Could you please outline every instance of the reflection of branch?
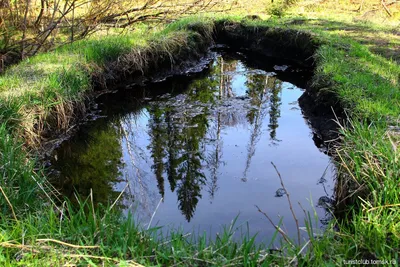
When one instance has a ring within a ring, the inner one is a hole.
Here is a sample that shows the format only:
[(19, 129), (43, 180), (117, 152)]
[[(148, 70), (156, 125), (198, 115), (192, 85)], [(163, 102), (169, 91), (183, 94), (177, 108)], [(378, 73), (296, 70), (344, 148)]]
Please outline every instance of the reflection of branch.
[(329, 167), (329, 164), (328, 164), (324, 171), (324, 172), (319, 181), (318, 184), (322, 184), (324, 191), (326, 194), (326, 196), (330, 196), (329, 195), (326, 189), (325, 184), (326, 180), (325, 178), (327, 171)]
[[(149, 209), (149, 202), (146, 197), (146, 193), (148, 190), (148, 188), (144, 181), (144, 180), (141, 175), (139, 167), (135, 165), (135, 158), (131, 143), (129, 134), (125, 128), (127, 126), (132, 124), (130, 123), (125, 123), (124, 124), (122, 120), (120, 122), (122, 135), (126, 141), (127, 148), (128, 154), (131, 160), (131, 163), (136, 172), (137, 181), (139, 185), (139, 192), (134, 192), (133, 195), (137, 193), (141, 196), (141, 200), (143, 205), (144, 205), (145, 209)], [(131, 128), (130, 132), (133, 132)]]
[(208, 163), (208, 165), (212, 167), (211, 170), (211, 180), (209, 183), (209, 189), (210, 199), (213, 200), (215, 193), (218, 189), (218, 183), (217, 185), (218, 175), (218, 167), (219, 169), (222, 153), (220, 145), (221, 122), (221, 116), (220, 112), (218, 112), (217, 119), (217, 131), (215, 141), (216, 145), (215, 146), (215, 151), (216, 152), (211, 155), (211, 159)]

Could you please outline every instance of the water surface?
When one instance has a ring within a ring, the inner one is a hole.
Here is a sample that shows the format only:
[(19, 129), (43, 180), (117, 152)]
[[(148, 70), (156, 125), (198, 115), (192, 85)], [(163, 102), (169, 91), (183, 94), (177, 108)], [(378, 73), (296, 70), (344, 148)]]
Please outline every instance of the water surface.
[(257, 241), (268, 241), (274, 233), (274, 227), (255, 209), (256, 204), (278, 224), (281, 217), (289, 234), (296, 235), (296, 227), (278, 175), (271, 162), (276, 165), (294, 204), (301, 226), (304, 226), (304, 213), (297, 203), (300, 202), (306, 211), (316, 212), (322, 221), (327, 217), (324, 207), (332, 193), (332, 170), (329, 166), (329, 158), (316, 147), (312, 139), (312, 132), (303, 116), (297, 101), (304, 91), (300, 87), (307, 82), (307, 75), (300, 69), (282, 64), (276, 65), (272, 59), (260, 69), (254, 68), (238, 55), (223, 54), (216, 57), (206, 73), (192, 77), (178, 77), (143, 88), (133, 88), (102, 96), (98, 101), (102, 117), (82, 127), (78, 134), (55, 151), (52, 162), (58, 173), (55, 185), (66, 196), (74, 200), (74, 192), (86, 197), (92, 189), (95, 203), (113, 203), (123, 191), (118, 207), (126, 211), (133, 211), (139, 221), (146, 227), (154, 213), (151, 226), (180, 227), (185, 231), (204, 231), (212, 235), (221, 231), (221, 225), (227, 225), (239, 214), (238, 225), (248, 222), (250, 234), (259, 233)]

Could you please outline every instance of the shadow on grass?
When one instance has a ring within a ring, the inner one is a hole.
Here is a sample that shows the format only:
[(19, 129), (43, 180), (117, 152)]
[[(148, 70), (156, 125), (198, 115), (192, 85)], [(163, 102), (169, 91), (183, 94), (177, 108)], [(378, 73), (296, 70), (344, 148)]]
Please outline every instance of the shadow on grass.
[(388, 59), (391, 59), (400, 64), (400, 31), (390, 27), (386, 29), (373, 27), (371, 24), (359, 22), (360, 23), (351, 23), (322, 19), (300, 19), (294, 19), (287, 24), (292, 25), (299, 25), (299, 27), (309, 27), (311, 26), (315, 29), (338, 33), (341, 36), (349, 37), (362, 44), (368, 46), (371, 51)]

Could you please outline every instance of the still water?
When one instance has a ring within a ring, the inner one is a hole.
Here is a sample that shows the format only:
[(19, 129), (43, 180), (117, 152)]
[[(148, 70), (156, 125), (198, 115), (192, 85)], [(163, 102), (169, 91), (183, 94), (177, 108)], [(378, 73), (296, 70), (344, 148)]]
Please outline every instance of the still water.
[(307, 80), (307, 73), (299, 69), (272, 61), (266, 63), (259, 69), (253, 67), (239, 54), (220, 53), (215, 58), (205, 73), (191, 77), (178, 77), (145, 87), (124, 86), (128, 90), (120, 90), (116, 93), (104, 95), (98, 99), (99, 111), (96, 119), (83, 126), (75, 137), (65, 142), (53, 153), (52, 164), (57, 173), (54, 185), (66, 196), (74, 200), (74, 193), (86, 198), (92, 190), (95, 203), (112, 203), (121, 195), (117, 206), (127, 212), (132, 211), (145, 228), (151, 220), (151, 226), (158, 226), (180, 228), (187, 232), (206, 232), (211, 235), (221, 231), (221, 225), (228, 225), (239, 214), (237, 225), (248, 225), (250, 234), (258, 233), (257, 241), (268, 241), (276, 230), (257, 209), (256, 204), (277, 223), (283, 217), (284, 226), (289, 235), (295, 236), (297, 229), (278, 175), (271, 162), (275, 164), (281, 175), (291, 198), (301, 226), (304, 226), (304, 213), (298, 204), (299, 201), (305, 210), (318, 214), (320, 227), (327, 217), (326, 208), (332, 194), (333, 174), (329, 157), (314, 146), (312, 131), (303, 116), (297, 100), (305, 92), (301, 88)]

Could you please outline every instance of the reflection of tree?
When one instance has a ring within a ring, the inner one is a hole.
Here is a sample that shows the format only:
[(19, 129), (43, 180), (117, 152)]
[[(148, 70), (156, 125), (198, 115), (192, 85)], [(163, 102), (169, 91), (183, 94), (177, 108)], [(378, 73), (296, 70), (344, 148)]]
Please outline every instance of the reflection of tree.
[[(119, 180), (122, 152), (117, 129), (112, 125), (104, 125), (100, 120), (87, 134), (87, 138), (77, 140), (74, 142), (65, 143), (63, 149), (58, 150), (55, 164), (57, 169), (61, 171), (62, 177), (59, 178), (60, 184), (56, 184), (64, 194), (68, 196), (72, 200), (74, 200), (73, 195), (75, 191), (82, 197), (86, 197), (90, 195), (91, 189), (93, 193), (93, 201), (96, 203), (106, 203), (113, 202), (119, 194), (119, 192), (115, 192), (113, 186)], [(88, 142), (84, 142), (79, 140), (91, 140)]]
[[(221, 130), (221, 115), (222, 117), (221, 111), (218, 110), (216, 116), (216, 125), (214, 125), (215, 131), (215, 135), (213, 135), (213, 130), (210, 138), (214, 144), (215, 148), (212, 149), (212, 153), (209, 156), (207, 160), (208, 166), (210, 170), (211, 174), (211, 178), (208, 184), (209, 187), (208, 191), (210, 195), (211, 201), (214, 197), (215, 193), (218, 188), (217, 184), (218, 176), (218, 170), (220, 163), (221, 157), (222, 157), (220, 136)], [(220, 80), (218, 94), (218, 99), (221, 100), (224, 95), (224, 88), (226, 88), (226, 78), (224, 78), (224, 62), (222, 57), (218, 58), (218, 63), (220, 66), (220, 74), (219, 72)], [(230, 83), (231, 79), (227, 81)]]
[[(130, 195), (131, 199), (128, 199), (130, 208), (135, 203), (135, 208), (138, 208), (142, 211), (140, 216), (151, 216), (150, 212), (153, 212), (155, 207), (153, 207), (158, 200), (150, 190), (148, 177), (143, 169), (143, 164), (147, 162), (144, 151), (140, 144), (137, 143), (136, 135), (141, 131), (136, 125), (137, 120), (143, 115), (143, 110), (137, 110), (140, 112), (131, 112), (129, 115), (119, 118), (120, 122), (120, 131), (122, 135), (122, 147), (124, 148), (124, 152), (126, 163), (122, 177), (126, 176), (127, 187), (127, 191)], [(134, 203), (130, 200), (134, 198)], [(161, 187), (160, 191), (162, 191)]]
[[(164, 184), (166, 176), (172, 192), (176, 191), (178, 198), (178, 206), (188, 221), (192, 218), (199, 200), (202, 196), (200, 192), (206, 183), (212, 200), (217, 189), (218, 171), (220, 167), (222, 156), (222, 148), (221, 131), (224, 126), (232, 126), (242, 121), (243, 114), (240, 108), (225, 108), (221, 108), (221, 103), (227, 103), (226, 106), (237, 105), (237, 100), (232, 87), (233, 78), (236, 74), (237, 66), (237, 61), (226, 61), (219, 57), (207, 78), (193, 81), (185, 91), (185, 93), (164, 101), (154, 102), (147, 108), (150, 117), (148, 126), (150, 139), (149, 149), (153, 161), (152, 168), (157, 180), (160, 194), (164, 197)], [(276, 128), (280, 102), (278, 95), (280, 89), (275, 89), (276, 78), (267, 76), (263, 74), (249, 74), (246, 83), (248, 89), (247, 94), (253, 107), (246, 115), (251, 125), (251, 135), (248, 147), (248, 154), (244, 176), (246, 176), (256, 149), (256, 145), (261, 136), (263, 120), (268, 113), (268, 100), (273, 101), (271, 105), (275, 105), (271, 114), (276, 117), (270, 122), (275, 122)], [(210, 176), (207, 181), (202, 166), (207, 166)], [(179, 91), (174, 87), (171, 91)]]
[(280, 112), (281, 100), (280, 94), (282, 89), (282, 82), (278, 80), (275, 79), (271, 84), (269, 88), (270, 88), (270, 93), (269, 100), (270, 98), (269, 117), (269, 125), (268, 125), (270, 133), (270, 137), (272, 144), (276, 144), (280, 141), (276, 138), (276, 131), (279, 125), (278, 124), (278, 120), (280, 116)]
[[(263, 74), (247, 73), (247, 96), (236, 96), (232, 86), (238, 67), (236, 62), (219, 58), (206, 78), (195, 80), (189, 84), (172, 83), (171, 92), (184, 92), (174, 97), (153, 102), (144, 109), (139, 109), (124, 116), (117, 115), (119, 122), (117, 126), (112, 125), (106, 126), (100, 119), (85, 137), (79, 140), (90, 140), (72, 143), (69, 154), (58, 155), (62, 173), (66, 174), (62, 187), (65, 192), (72, 192), (74, 188), (83, 196), (88, 196), (92, 187), (95, 202), (107, 202), (115, 199), (119, 194), (113, 187), (125, 174), (130, 175), (124, 196), (128, 204), (127, 194), (128, 190), (142, 210), (153, 211), (152, 203), (157, 203), (157, 191), (152, 193), (149, 179), (156, 178), (159, 193), (163, 198), (165, 194), (165, 180), (169, 183), (170, 190), (177, 193), (179, 209), (189, 222), (202, 195), (202, 188), (206, 185), (211, 201), (218, 189), (218, 172), (222, 163), (222, 134), (224, 127), (234, 126), (247, 121), (251, 124), (246, 165), (244, 172), (245, 178), (262, 132), (262, 124), (268, 111), (270, 116), (269, 127), (271, 140), (276, 140), (276, 131), (280, 114), (280, 82), (273, 77), (269, 77)], [(141, 115), (139, 110), (148, 113), (149, 118), (147, 127), (150, 144), (145, 148), (140, 142), (136, 142), (137, 130), (135, 123)], [(147, 175), (148, 168), (146, 153), (150, 153), (152, 175)], [(123, 174), (119, 173), (123, 153), (126, 164)], [(252, 103), (253, 109), (247, 110), (248, 101)], [(67, 153), (69, 149), (64, 149), (60, 152)], [(206, 180), (205, 171), (210, 175)]]
[(168, 110), (165, 114), (167, 130), (167, 139), (168, 143), (167, 147), (168, 155), (167, 154), (168, 159), (166, 162), (167, 175), (170, 186), (170, 188), (172, 192), (174, 191), (176, 187), (177, 167), (179, 163), (179, 157), (178, 152), (174, 146), (175, 142), (175, 135), (176, 128), (173, 123), (171, 117), (172, 113)]
[[(232, 84), (234, 76), (237, 74), (236, 72), (238, 65), (237, 61), (231, 60), (225, 60), (221, 57), (217, 62), (216, 70), (219, 70), (218, 74), (219, 76), (219, 81), (218, 100), (224, 100), (232, 98), (236, 96), (233, 91)], [(224, 112), (217, 112), (221, 123), (225, 126), (234, 126), (238, 124), (244, 120), (240, 111), (241, 110), (233, 109), (228, 110), (224, 110)]]
[(222, 154), (221, 127), (221, 112), (218, 112), (216, 122), (213, 126), (213, 130), (210, 134), (210, 139), (212, 142), (212, 149), (207, 159), (207, 165), (210, 171), (211, 176), (208, 185), (208, 190), (210, 197), (211, 201), (214, 197), (215, 193), (218, 189), (217, 181), (218, 179), (218, 170), (221, 163)]
[(232, 82), (234, 74), (235, 69), (236, 71), (237, 65), (237, 61), (226, 61), (221, 57), (219, 57), (217, 61), (217, 66), (216, 70), (220, 70), (218, 74), (220, 78), (219, 93), (219, 99), (226, 98), (234, 97), (235, 95), (232, 89)]
[(151, 114), (153, 114), (149, 123), (149, 134), (152, 141), (152, 144), (149, 146), (151, 155), (152, 155), (153, 161), (152, 169), (153, 169), (156, 176), (158, 186), (161, 197), (164, 197), (164, 180), (163, 176), (164, 168), (164, 158), (166, 155), (167, 141), (165, 128), (162, 123), (163, 118), (163, 114), (161, 110), (156, 106), (151, 106)]
[(247, 149), (248, 151), (245, 169), (242, 178), (245, 182), (247, 178), (247, 173), (251, 163), (251, 160), (255, 153), (256, 149), (256, 145), (260, 138), (262, 131), (262, 127), (263, 121), (267, 113), (267, 107), (265, 104), (267, 100), (267, 92), (269, 84), (271, 79), (275, 79), (276, 78), (260, 74), (254, 74), (247, 77), (246, 85), (248, 89), (246, 94), (250, 97), (250, 101), (254, 108), (247, 113), (247, 117), (249, 121), (252, 126), (250, 138), (249, 143)]
[[(181, 151), (182, 155), (179, 160), (181, 162), (178, 168), (178, 173), (177, 180), (179, 180), (177, 192), (179, 203), (179, 207), (189, 222), (192, 217), (199, 199), (201, 196), (201, 186), (205, 184), (206, 177), (205, 176), (201, 169), (201, 163), (203, 159), (202, 151), (200, 144), (205, 135), (207, 123), (206, 118), (202, 116), (197, 116), (193, 119), (198, 123), (199, 127), (187, 128), (183, 130), (184, 134), (180, 140), (181, 142)], [(202, 123), (201, 120), (205, 120)]]
[[(171, 191), (177, 190), (178, 200), (178, 205), (184, 215), (189, 222), (192, 217), (201, 194), (202, 186), (205, 184), (206, 178), (202, 170), (202, 163), (205, 159), (204, 155), (205, 151), (205, 137), (208, 127), (208, 119), (209, 113), (207, 104), (216, 102), (214, 93), (218, 84), (216, 77), (212, 75), (210, 79), (205, 79), (197, 80), (190, 84), (185, 94), (164, 102), (153, 103), (148, 109), (150, 115), (149, 126), (149, 135), (151, 139), (149, 148), (153, 162), (152, 168), (156, 176), (160, 193), (164, 195), (164, 176), (167, 175)], [(180, 101), (178, 105), (176, 101)]]
[(246, 181), (247, 177), (247, 173), (251, 163), (251, 160), (255, 153), (256, 149), (256, 145), (259, 140), (262, 133), (262, 127), (263, 121), (267, 114), (267, 110), (269, 110), (269, 123), (268, 127), (272, 144), (276, 144), (279, 140), (276, 139), (276, 130), (278, 127), (278, 119), (280, 116), (280, 111), (281, 99), (279, 95), (282, 89), (281, 82), (272, 76), (267, 76), (263, 74), (253, 74), (247, 76), (246, 84), (247, 88), (247, 94), (254, 109), (249, 110), (246, 116), (249, 122), (252, 126), (250, 138), (247, 150), (248, 150), (246, 164), (242, 180)]
[[(208, 183), (210, 198), (212, 200), (218, 188), (217, 182), (218, 178), (218, 171), (221, 161), (222, 155), (221, 132), (222, 124), (227, 125), (235, 125), (237, 121), (234, 111), (227, 114), (227, 112), (222, 112), (218, 110), (215, 115), (215, 122), (213, 126), (210, 130), (210, 139), (212, 142), (212, 151), (209, 155), (207, 159), (207, 165), (210, 171), (211, 175)], [(237, 67), (237, 61), (225, 61), (221, 56), (217, 61), (217, 66), (215, 69), (220, 71), (216, 74), (219, 76), (218, 96), (218, 101), (226, 98), (234, 97), (234, 93), (232, 89), (232, 81), (234, 76), (234, 72)]]

